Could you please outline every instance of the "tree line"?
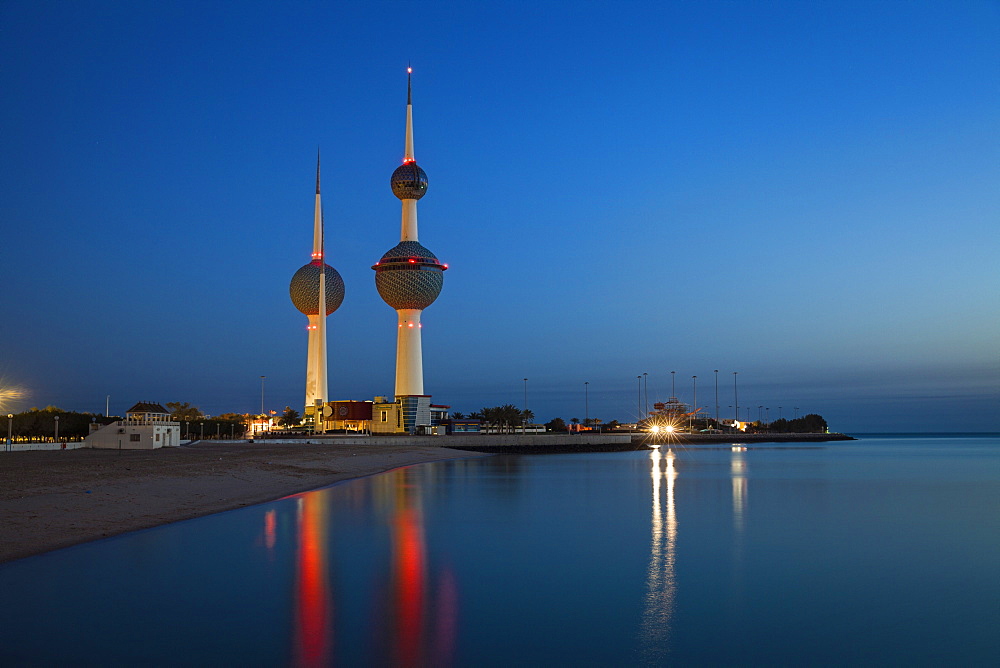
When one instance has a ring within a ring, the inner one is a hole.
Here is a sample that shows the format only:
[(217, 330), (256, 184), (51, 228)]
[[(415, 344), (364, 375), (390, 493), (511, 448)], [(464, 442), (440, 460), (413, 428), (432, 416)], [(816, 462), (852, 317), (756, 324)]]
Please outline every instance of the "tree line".
[[(483, 408), (468, 415), (468, 419), (480, 420), (485, 426), (498, 428), (503, 431), (512, 432), (515, 427), (530, 424), (534, 421), (535, 417), (531, 410), (522, 410), (510, 404), (500, 406)], [(460, 420), (465, 417), (462, 413), (454, 413), (453, 417)]]
[[(123, 416), (108, 416), (86, 412), (67, 411), (51, 405), (41, 409), (34, 408), (15, 414), (10, 419), (10, 431), (12, 438), (18, 441), (55, 439), (56, 420), (58, 416), (58, 435), (60, 440), (80, 440), (89, 435), (91, 423), (104, 425), (123, 420)], [(168, 402), (166, 406), (170, 412), (170, 419), (187, 425), (182, 426), (182, 437), (204, 433), (205, 438), (226, 437), (242, 437), (246, 432), (248, 415), (234, 413), (228, 413), (208, 418), (196, 407), (187, 402)], [(0, 427), (0, 438), (6, 438), (6, 434)]]
[[(34, 408), (13, 415), (10, 426), (10, 433), (14, 439), (20, 441), (54, 439), (56, 429), (56, 418), (58, 418), (58, 434), (60, 439), (77, 440), (88, 436), (91, 422), (103, 425), (117, 421), (122, 418), (82, 412), (67, 411), (51, 405), (42, 409)], [(6, 432), (1, 436), (6, 439)]]

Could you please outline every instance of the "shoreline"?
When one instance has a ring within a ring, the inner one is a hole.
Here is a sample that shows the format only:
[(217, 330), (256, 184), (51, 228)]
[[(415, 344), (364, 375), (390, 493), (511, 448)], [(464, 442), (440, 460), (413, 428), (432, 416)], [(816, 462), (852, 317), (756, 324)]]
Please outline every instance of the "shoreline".
[(405, 466), (449, 459), (484, 457), (499, 454), (542, 454), (588, 452), (615, 452), (646, 449), (653, 445), (694, 445), (698, 443), (799, 442), (855, 439), (839, 434), (792, 435), (779, 439), (772, 435), (714, 435), (683, 435), (701, 437), (668, 442), (650, 440), (649, 435), (622, 435), (610, 438), (606, 435), (483, 435), (472, 438), (431, 437), (387, 438), (314, 438), (309, 441), (200, 441), (177, 447), (148, 450), (71, 449), (0, 453), (0, 564), (91, 541), (266, 502)]
[(490, 455), (448, 449), (433, 445), (357, 445), (328, 442), (310, 444), (203, 442), (174, 448), (123, 451), (94, 449), (13, 452), (0, 455), (0, 560), (0, 564), (99, 539), (271, 501), (338, 483), (411, 465), (449, 459), (481, 457)]
[(814, 444), (835, 441), (854, 441), (854, 437), (838, 433), (796, 433), (724, 434), (682, 433), (657, 435), (635, 432), (620, 434), (605, 434), (603, 438), (599, 434), (569, 435), (564, 434), (539, 436), (534, 438), (515, 435), (501, 442), (491, 443), (479, 442), (473, 437), (472, 442), (443, 446), (464, 451), (498, 454), (549, 454), (595, 452), (621, 452), (653, 449), (659, 447), (693, 447), (728, 444), (734, 445), (775, 443), (780, 444), (792, 444), (797, 443)]

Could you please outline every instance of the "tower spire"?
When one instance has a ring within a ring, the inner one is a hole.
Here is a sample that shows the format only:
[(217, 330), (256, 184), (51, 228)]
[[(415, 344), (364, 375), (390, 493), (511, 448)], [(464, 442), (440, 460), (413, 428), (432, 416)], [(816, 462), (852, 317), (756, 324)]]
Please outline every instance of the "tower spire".
[(412, 74), (412, 67), (407, 67), (407, 100), (406, 123), (404, 163), (410, 163), (415, 162), (413, 136), (412, 111), (412, 86), (411, 82)]
[(317, 153), (316, 182), (315, 204), (314, 215), (314, 239), (312, 255), (313, 262), (322, 265), (324, 249), (323, 246), (323, 226), (320, 187), (320, 154), (318, 148)]

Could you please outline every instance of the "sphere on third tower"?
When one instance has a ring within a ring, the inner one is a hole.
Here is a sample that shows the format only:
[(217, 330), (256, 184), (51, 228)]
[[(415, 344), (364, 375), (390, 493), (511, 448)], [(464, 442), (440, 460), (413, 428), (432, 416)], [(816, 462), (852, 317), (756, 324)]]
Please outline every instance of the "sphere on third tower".
[(418, 200), (426, 194), (428, 182), (426, 172), (412, 161), (403, 164), (393, 172), (390, 183), (394, 195), (401, 200), (409, 199)]
[(372, 267), (376, 272), (375, 279), (377, 290), (384, 301), (394, 309), (424, 309), (436, 300), (443, 287), (443, 272), (448, 267), (439, 262), (433, 253), (415, 241), (402, 241), (386, 253), (377, 264)]
[[(289, 289), (292, 302), (299, 311), (306, 315), (317, 315), (319, 311), (319, 301), (320, 263), (312, 262), (300, 268), (293, 276)], [(325, 265), (326, 316), (332, 314), (341, 304), (344, 298), (345, 290), (344, 282), (338, 271), (329, 265)]]

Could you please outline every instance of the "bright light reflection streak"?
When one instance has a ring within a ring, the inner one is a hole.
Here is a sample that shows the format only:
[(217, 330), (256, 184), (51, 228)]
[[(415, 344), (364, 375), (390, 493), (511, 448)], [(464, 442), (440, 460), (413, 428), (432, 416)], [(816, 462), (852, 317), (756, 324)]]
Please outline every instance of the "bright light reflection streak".
[(744, 515), (747, 498), (746, 473), (746, 463), (743, 453), (747, 448), (733, 445), (732, 450), (731, 470), (732, 488), (732, 498), (734, 526), (738, 534), (742, 534), (745, 521)]
[(733, 607), (731, 613), (738, 618), (745, 612), (744, 563), (744, 528), (748, 494), (747, 465), (745, 458), (746, 447), (739, 444), (732, 444), (731, 449), (731, 463), (730, 467), (732, 491), (733, 529), (732, 593), (730, 602)]
[[(669, 649), (670, 624), (674, 607), (676, 588), (675, 561), (676, 555), (677, 523), (674, 495), (674, 481), (678, 474), (674, 467), (674, 453), (670, 449), (662, 459), (659, 448), (655, 448), (650, 452), (652, 488), (651, 551), (647, 579), (647, 590), (640, 633), (644, 663), (650, 665), (663, 663)], [(660, 478), (666, 479), (666, 510), (664, 518)], [(661, 458), (666, 466), (662, 471)]]

